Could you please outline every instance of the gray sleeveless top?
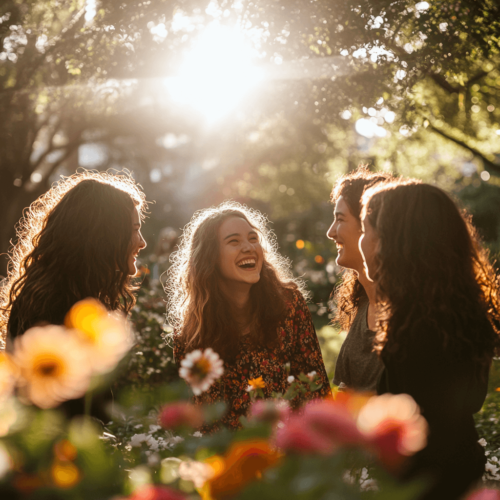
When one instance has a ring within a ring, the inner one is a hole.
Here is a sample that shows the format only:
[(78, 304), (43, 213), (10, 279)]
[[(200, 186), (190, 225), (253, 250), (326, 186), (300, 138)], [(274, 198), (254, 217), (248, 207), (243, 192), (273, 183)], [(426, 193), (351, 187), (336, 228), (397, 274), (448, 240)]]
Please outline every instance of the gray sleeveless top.
[(372, 351), (373, 347), (374, 332), (368, 329), (367, 316), (369, 302), (366, 299), (360, 306), (346, 338), (342, 346), (337, 360), (333, 382), (337, 386), (358, 391), (367, 391), (376, 392), (377, 382), (384, 367), (382, 362), (376, 353)]

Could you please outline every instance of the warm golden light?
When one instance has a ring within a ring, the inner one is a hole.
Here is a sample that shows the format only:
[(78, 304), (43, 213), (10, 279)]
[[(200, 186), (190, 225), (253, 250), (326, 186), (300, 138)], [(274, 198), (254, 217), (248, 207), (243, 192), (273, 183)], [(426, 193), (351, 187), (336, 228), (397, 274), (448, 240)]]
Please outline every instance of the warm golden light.
[(186, 105), (203, 114), (208, 121), (215, 121), (231, 112), (241, 101), (262, 79), (261, 71), (252, 65), (253, 51), (241, 31), (221, 25), (214, 20), (201, 34), (192, 50), (187, 54), (178, 76), (167, 81), (166, 85), (173, 99), (180, 104)]

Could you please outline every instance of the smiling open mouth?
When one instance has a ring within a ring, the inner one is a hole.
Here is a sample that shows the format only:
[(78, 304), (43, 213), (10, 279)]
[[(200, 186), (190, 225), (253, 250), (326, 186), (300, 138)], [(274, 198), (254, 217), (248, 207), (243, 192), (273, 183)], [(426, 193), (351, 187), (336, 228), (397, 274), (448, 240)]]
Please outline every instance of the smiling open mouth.
[(256, 265), (256, 259), (246, 259), (242, 261), (241, 261), (237, 264), (238, 266), (239, 267), (243, 269), (255, 269)]

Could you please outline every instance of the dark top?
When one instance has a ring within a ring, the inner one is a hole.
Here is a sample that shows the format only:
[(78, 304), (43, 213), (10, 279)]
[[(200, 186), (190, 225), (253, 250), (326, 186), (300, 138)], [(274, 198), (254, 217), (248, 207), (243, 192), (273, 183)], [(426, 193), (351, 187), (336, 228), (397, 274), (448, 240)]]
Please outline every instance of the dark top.
[[(214, 430), (221, 424), (231, 429), (241, 428), (239, 417), (245, 415), (250, 407), (251, 401), (247, 390), (248, 380), (262, 377), (265, 384), (263, 392), (266, 397), (271, 397), (272, 391), (285, 393), (290, 384), (287, 380), (288, 375), (293, 375), (297, 381), (301, 373), (307, 374), (315, 371), (322, 386), (319, 390), (298, 395), (293, 401), (295, 406), (310, 399), (331, 397), (331, 392), (318, 340), (307, 304), (299, 291), (292, 291), (287, 300), (287, 316), (279, 327), (279, 341), (277, 346), (273, 348), (252, 345), (247, 335), (241, 338), (241, 348), (233, 363), (224, 363), (224, 373), (219, 382), (215, 383), (203, 394), (194, 398), (196, 404), (213, 403), (224, 401), (228, 406), (227, 412), (214, 427), (202, 429), (205, 432)], [(174, 356), (177, 364), (186, 356), (184, 345), (174, 336)], [(285, 363), (290, 363), (290, 373), (288, 374), (285, 367)]]
[[(61, 287), (55, 281), (51, 293), (52, 300), (50, 309), (46, 309), (42, 315), (39, 311), (32, 310), (28, 311), (20, 310), (19, 303), (16, 299), (12, 305), (7, 330), (8, 336), (11, 340), (17, 336), (22, 334), (31, 327), (43, 324), (63, 325), (66, 315), (71, 308), (79, 299), (70, 295), (65, 288)], [(21, 317), (25, 325), (21, 327)]]
[(373, 350), (374, 331), (369, 330), (367, 322), (367, 315), (369, 302), (366, 300), (361, 303), (347, 336), (341, 347), (335, 369), (335, 373), (333, 381), (335, 385), (344, 387), (358, 391), (366, 391), (375, 392), (377, 387), (377, 382), (383, 369), (383, 364), (378, 356)]
[(378, 393), (409, 394), (416, 401), (429, 426), (428, 442), (426, 447), (411, 458), (402, 478), (410, 478), (423, 475), (430, 478), (431, 487), (422, 498), (429, 499), (450, 499), (459, 498), (484, 472), (485, 459), (484, 450), (478, 443), (479, 438), (474, 423), (473, 414), (480, 410), (485, 399), (487, 391), (489, 367), (467, 358), (467, 354), (457, 355), (444, 348), (442, 338), (435, 327), (420, 325), (411, 329), (405, 336), (405, 355), (390, 353), (387, 344), (382, 353), (382, 357), (385, 367), (378, 385)]
[[(64, 321), (67, 314), (71, 308), (78, 300), (70, 298), (66, 294), (58, 293), (54, 294), (54, 304), (42, 317), (32, 314), (28, 318), (24, 318), (25, 322), (24, 328), (19, 327), (19, 319), (22, 313), (19, 309), (16, 302), (13, 303), (8, 325), (8, 331), (6, 349), (13, 350), (13, 342), (16, 337), (22, 335), (30, 328), (36, 326), (41, 326), (49, 324), (58, 325), (64, 325)], [(92, 396), (90, 415), (104, 422), (108, 422), (110, 418), (108, 409), (114, 401), (113, 394), (111, 390), (104, 389), (100, 392), (94, 393)], [(58, 406), (58, 410), (63, 412), (67, 418), (71, 418), (77, 415), (83, 415), (85, 412), (85, 397), (65, 401)]]

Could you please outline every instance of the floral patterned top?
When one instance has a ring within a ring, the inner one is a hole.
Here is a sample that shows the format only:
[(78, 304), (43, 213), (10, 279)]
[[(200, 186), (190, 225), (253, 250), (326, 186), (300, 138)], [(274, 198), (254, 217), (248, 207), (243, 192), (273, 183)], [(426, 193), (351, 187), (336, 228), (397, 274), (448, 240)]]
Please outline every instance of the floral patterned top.
[[(211, 404), (223, 401), (228, 405), (227, 411), (218, 423), (232, 429), (241, 428), (239, 417), (245, 415), (250, 407), (251, 399), (247, 390), (248, 380), (262, 377), (265, 384), (263, 392), (266, 397), (270, 397), (273, 392), (285, 393), (289, 387), (288, 376), (293, 375), (297, 381), (301, 373), (307, 374), (313, 371), (317, 374), (317, 383), (322, 385), (318, 391), (301, 393), (292, 401), (292, 406), (296, 407), (311, 399), (330, 397), (331, 391), (318, 340), (307, 304), (299, 291), (292, 291), (287, 302), (288, 314), (279, 327), (279, 343), (275, 348), (261, 347), (254, 347), (249, 340), (244, 337), (240, 340), (242, 348), (233, 363), (224, 363), (224, 373), (219, 381), (215, 382), (205, 393), (194, 398), (196, 404)], [(181, 343), (174, 339), (174, 358), (179, 365), (186, 354)], [(290, 362), (290, 373), (286, 369), (285, 364)], [(206, 432), (214, 429), (214, 427), (201, 429)]]

